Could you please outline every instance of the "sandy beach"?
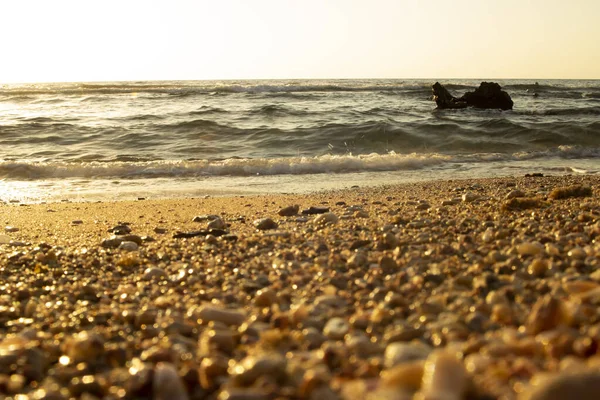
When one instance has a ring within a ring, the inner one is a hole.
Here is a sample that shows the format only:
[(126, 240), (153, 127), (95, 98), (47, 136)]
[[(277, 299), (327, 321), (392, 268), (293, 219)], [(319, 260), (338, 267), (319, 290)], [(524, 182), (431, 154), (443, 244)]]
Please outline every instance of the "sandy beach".
[(0, 210), (5, 227), (0, 234), (0, 393), (16, 399), (106, 398), (203, 399), (539, 399), (594, 398), (600, 388), (600, 311), (600, 176), (538, 176), (428, 182), (300, 195), (244, 196), (92, 203), (2, 204)]

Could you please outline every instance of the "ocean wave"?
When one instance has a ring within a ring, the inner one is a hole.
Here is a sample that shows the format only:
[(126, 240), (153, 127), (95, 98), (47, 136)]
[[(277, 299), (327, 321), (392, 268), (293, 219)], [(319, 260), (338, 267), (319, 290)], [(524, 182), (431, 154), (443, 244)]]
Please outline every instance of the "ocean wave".
[(515, 110), (514, 112), (521, 115), (529, 115), (552, 116), (567, 116), (590, 115), (600, 115), (600, 106), (590, 106), (588, 107), (581, 107), (559, 108), (554, 108), (542, 110), (538, 110), (534, 109), (530, 110)]
[[(433, 82), (379, 82), (378, 81), (313, 81), (305, 83), (289, 83), (285, 81), (269, 81), (269, 83), (263, 83), (259, 81), (247, 81), (236, 83), (201, 81), (178, 82), (134, 83), (130, 82), (114, 83), (44, 84), (7, 86), (0, 88), (0, 96), (13, 96), (11, 97), (46, 95), (76, 95), (87, 96), (91, 94), (128, 94), (137, 93), (162, 94), (179, 97), (201, 94), (207, 94), (211, 95), (233, 93), (271, 93), (276, 94), (316, 92), (366, 92), (373, 91), (388, 92), (392, 91), (429, 90)], [(463, 87), (460, 85), (451, 85), (450, 87)]]
[(198, 115), (217, 114), (222, 114), (229, 113), (229, 111), (225, 109), (217, 107), (205, 106), (203, 106), (198, 109), (194, 111), (189, 112), (188, 115)]
[(275, 104), (268, 104), (254, 108), (249, 111), (249, 114), (256, 116), (256, 115), (269, 117), (282, 116), (299, 116), (308, 114), (304, 110), (295, 109), (281, 105)]
[[(147, 94), (149, 98), (167, 96), (174, 98), (182, 98), (200, 95), (261, 94), (275, 96), (295, 96), (293, 95), (344, 92), (375, 92), (386, 95), (426, 96), (431, 93), (431, 86), (436, 80), (353, 80), (269, 81), (179, 81), (80, 83), (11, 85), (5, 85), (0, 88), (0, 100), (25, 101), (33, 96), (55, 96), (51, 98), (39, 99), (39, 101), (63, 101), (59, 96), (83, 96), (88, 101), (94, 101), (98, 95)], [(538, 93), (542, 96), (550, 96), (560, 98), (578, 98), (587, 97), (592, 98), (599, 96), (597, 83), (577, 84), (567, 81), (545, 81), (537, 85), (532, 81), (521, 81), (499, 80), (500, 85), (511, 94), (519, 96), (525, 93)], [(442, 81), (446, 88), (453, 92), (462, 92), (475, 89), (481, 80)]]
[(15, 180), (38, 180), (62, 178), (108, 179), (175, 178), (185, 178), (219, 176), (292, 175), (328, 173), (342, 173), (411, 170), (417, 170), (464, 163), (485, 163), (493, 161), (511, 161), (532, 160), (553, 157), (566, 159), (595, 158), (600, 157), (600, 148), (583, 148), (576, 146), (560, 146), (552, 151), (504, 153), (480, 153), (451, 155), (435, 153), (398, 154), (391, 152), (387, 154), (345, 155), (327, 155), (315, 157), (291, 157), (247, 159), (243, 158), (232, 158), (223, 160), (147, 161), (135, 156), (123, 156), (116, 160), (101, 162), (97, 161), (63, 162), (33, 162), (5, 161), (0, 162), (0, 179)]

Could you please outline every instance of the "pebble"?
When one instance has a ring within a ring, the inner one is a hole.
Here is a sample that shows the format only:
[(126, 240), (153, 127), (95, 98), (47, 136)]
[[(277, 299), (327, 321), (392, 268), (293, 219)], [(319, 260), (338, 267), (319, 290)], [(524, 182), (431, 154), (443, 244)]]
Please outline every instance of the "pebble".
[(493, 241), (495, 237), (495, 233), (494, 229), (490, 228), (487, 228), (485, 232), (483, 233), (481, 239), (482, 237), (483, 242), (487, 243), (491, 243)]
[(105, 248), (118, 248), (118, 247), (123, 241), (122, 237), (112, 236), (111, 238), (105, 239), (101, 242), (101, 246)]
[(19, 230), (19, 228), (11, 226), (6, 226), (5, 229), (6, 232), (11, 233), (18, 232)]
[(76, 364), (80, 362), (89, 362), (98, 359), (104, 352), (104, 339), (99, 335), (95, 333), (87, 331), (82, 331), (75, 334), (66, 340), (64, 346), (64, 353), (68, 358), (68, 362)]
[(461, 202), (453, 199), (450, 200), (443, 200), (441, 204), (443, 206), (450, 206), (455, 205)]
[(286, 359), (282, 356), (276, 353), (256, 355), (251, 355), (246, 357), (231, 367), (229, 372), (233, 380), (241, 385), (246, 386), (252, 385), (259, 377), (266, 376), (277, 381), (282, 380), (286, 374)]
[(158, 362), (154, 368), (153, 387), (153, 400), (188, 400), (189, 398), (187, 391), (184, 384), (178, 374), (177, 370), (172, 364), (163, 362)]
[(128, 251), (137, 251), (139, 247), (137, 243), (132, 241), (124, 241), (120, 243), (118, 247), (119, 250)]
[(203, 222), (207, 221), (209, 222), (217, 219), (221, 219), (220, 216), (212, 214), (208, 215), (202, 215), (196, 216), (191, 220), (194, 222)]
[(538, 384), (533, 386), (527, 391), (518, 397), (519, 400), (569, 400), (573, 399), (582, 400), (595, 400), (599, 398), (600, 388), (600, 373), (598, 370), (584, 371), (578, 372), (565, 372), (555, 376), (542, 378)]
[(315, 224), (320, 225), (336, 224), (339, 220), (339, 219), (334, 213), (326, 212), (315, 217), (314, 222)]
[(548, 262), (543, 259), (537, 258), (533, 260), (532, 260), (528, 267), (528, 273), (533, 276), (538, 277), (543, 277), (546, 273), (548, 270)]
[(544, 295), (543, 297), (539, 298), (533, 306), (525, 324), (526, 330), (534, 335), (544, 331), (550, 330), (560, 325), (564, 325), (568, 324), (568, 316), (564, 304), (559, 300), (549, 295)]
[(325, 207), (314, 207), (312, 206), (307, 209), (302, 210), (301, 213), (305, 215), (319, 214), (323, 214), (329, 212), (329, 208)]
[(417, 360), (419, 361), (406, 362), (387, 369), (381, 372), (381, 382), (383, 386), (392, 387), (401, 390), (405, 390), (409, 392), (415, 392), (419, 390), (421, 386), (424, 370), (424, 360)]
[(524, 197), (526, 196), (525, 192), (522, 191), (517, 189), (513, 189), (515, 190), (511, 190), (505, 197), (506, 200), (510, 199)]
[(290, 205), (292, 206), (288, 206), (279, 210), (278, 215), (283, 216), (293, 216), (298, 214), (299, 210), (299, 205)]
[(468, 193), (464, 193), (461, 198), (462, 200), (462, 202), (470, 203), (475, 201), (479, 199), (480, 197), (480, 196), (476, 194), (471, 192), (466, 192)]
[(350, 326), (345, 318), (336, 317), (329, 320), (325, 325), (323, 332), (324, 335), (333, 340), (341, 340), (349, 332)]
[(165, 278), (167, 277), (167, 273), (161, 268), (157, 267), (149, 267), (144, 271), (143, 278), (143, 279), (148, 280)]
[(124, 241), (133, 242), (137, 244), (137, 245), (141, 245), (144, 241), (151, 241), (153, 240), (148, 240), (148, 237), (143, 238), (137, 235), (131, 234), (126, 234), (119, 237)]
[(238, 326), (242, 324), (246, 318), (245, 313), (239, 310), (234, 310), (221, 308), (207, 305), (202, 305), (204, 306), (200, 306), (196, 312), (197, 317), (203, 320), (210, 321), (220, 322), (226, 325)]
[(395, 366), (406, 362), (418, 360), (423, 360), (428, 357), (432, 350), (430, 346), (417, 342), (411, 342), (407, 343), (401, 342), (396, 342), (386, 345), (384, 356), (384, 366), (387, 368), (391, 368)]
[(459, 400), (464, 399), (467, 391), (469, 382), (467, 373), (462, 362), (458, 359), (456, 355), (444, 350), (438, 350), (430, 355), (425, 363), (421, 388), (422, 399), (430, 399)]
[(276, 303), (277, 297), (276, 293), (272, 290), (268, 288), (264, 288), (257, 291), (254, 300), (254, 304), (259, 307), (269, 307), (275, 303)]
[(207, 229), (211, 230), (209, 229), (221, 230), (226, 228), (226, 223), (219, 217), (216, 218), (211, 220), (207, 223)]
[(575, 247), (568, 252), (567, 255), (571, 258), (582, 260), (586, 258), (587, 254), (586, 253), (583, 249), (579, 247)]
[(369, 213), (363, 210), (358, 210), (354, 212), (353, 217), (356, 218), (369, 218)]
[(115, 235), (123, 235), (131, 233), (131, 229), (128, 225), (124, 224), (119, 224), (107, 230)]
[(264, 218), (256, 220), (253, 223), (256, 228), (260, 230), (264, 230), (277, 229), (279, 225), (274, 221), (270, 218)]
[(528, 242), (524, 243), (522, 243), (516, 246), (516, 250), (519, 255), (524, 256), (535, 256), (540, 254), (544, 249), (542, 245), (538, 243)]

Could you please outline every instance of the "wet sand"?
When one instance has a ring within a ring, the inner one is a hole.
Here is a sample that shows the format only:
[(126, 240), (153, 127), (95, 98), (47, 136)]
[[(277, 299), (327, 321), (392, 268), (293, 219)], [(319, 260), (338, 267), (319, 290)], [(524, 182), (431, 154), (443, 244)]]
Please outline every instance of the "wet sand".
[(11, 396), (26, 394), (35, 399), (65, 398), (248, 399), (302, 398), (323, 399), (557, 399), (593, 396), (600, 386), (600, 311), (600, 176), (561, 176), (431, 182), (300, 195), (279, 195), (101, 203), (3, 204), (0, 208), (5, 226), (0, 241), (0, 393)]

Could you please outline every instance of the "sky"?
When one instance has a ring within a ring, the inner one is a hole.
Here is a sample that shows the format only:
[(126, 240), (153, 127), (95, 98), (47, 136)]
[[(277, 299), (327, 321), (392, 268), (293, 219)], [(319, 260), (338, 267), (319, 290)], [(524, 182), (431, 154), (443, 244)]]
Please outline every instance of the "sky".
[(46, 82), (237, 79), (430, 78), (439, 79), (464, 78), (600, 79), (600, 0), (223, 0), (15, 0), (0, 2), (0, 44), (0, 83)]

